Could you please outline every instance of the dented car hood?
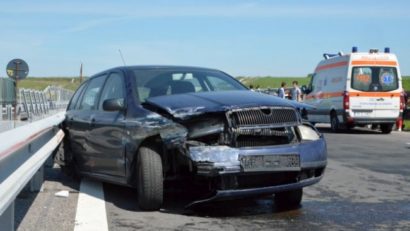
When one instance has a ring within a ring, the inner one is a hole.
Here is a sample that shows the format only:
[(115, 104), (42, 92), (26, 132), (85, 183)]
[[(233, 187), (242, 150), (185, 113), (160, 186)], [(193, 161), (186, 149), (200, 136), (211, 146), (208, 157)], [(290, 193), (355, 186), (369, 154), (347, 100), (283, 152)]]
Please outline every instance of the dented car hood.
[(236, 108), (257, 107), (263, 106), (278, 107), (284, 107), (305, 108), (307, 105), (289, 101), (273, 96), (247, 90), (237, 90), (233, 91), (208, 92), (190, 93), (162, 96), (147, 98), (145, 104), (159, 108), (165, 111), (176, 118), (183, 119), (209, 112), (221, 112)]

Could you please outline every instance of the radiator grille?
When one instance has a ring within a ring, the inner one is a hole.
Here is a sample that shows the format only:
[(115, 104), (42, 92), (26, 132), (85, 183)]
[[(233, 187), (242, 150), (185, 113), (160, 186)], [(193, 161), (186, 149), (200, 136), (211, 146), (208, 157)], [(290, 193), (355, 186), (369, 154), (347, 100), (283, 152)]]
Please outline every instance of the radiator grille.
[(297, 124), (299, 121), (297, 113), (293, 108), (277, 108), (268, 107), (264, 108), (250, 108), (231, 111), (227, 114), (234, 128), (245, 126), (249, 126), (262, 125), (260, 126), (269, 125), (273, 125), (282, 126), (292, 124)]

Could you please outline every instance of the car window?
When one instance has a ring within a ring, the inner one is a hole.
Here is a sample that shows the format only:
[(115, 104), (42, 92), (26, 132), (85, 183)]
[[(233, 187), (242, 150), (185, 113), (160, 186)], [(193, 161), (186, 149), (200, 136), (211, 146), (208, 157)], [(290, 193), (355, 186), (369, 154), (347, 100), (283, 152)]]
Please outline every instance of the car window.
[(83, 95), (81, 103), (79, 109), (82, 110), (95, 110), (99, 93), (106, 77), (106, 74), (102, 76), (96, 77), (91, 79), (89, 84)]
[(399, 85), (398, 84), (398, 80), (396, 68), (392, 67), (354, 67), (352, 73), (352, 82), (351, 87), (357, 90), (369, 92), (382, 91), (390, 91), (398, 89)]
[(134, 73), (136, 81), (136, 88), (140, 102), (144, 102), (147, 98), (167, 95), (193, 93), (199, 92), (214, 91), (237, 90), (248, 90), (246, 88), (232, 77), (219, 71), (209, 70), (202, 70), (183, 68), (169, 68), (165, 69), (134, 69)]
[(236, 90), (237, 88), (229, 82), (228, 82), (224, 79), (223, 79), (218, 76), (206, 76), (207, 82), (210, 86), (208, 87), (214, 91), (223, 91), (232, 90)]
[(78, 99), (79, 101), (80, 96), (84, 89), (87, 84), (85, 83), (80, 86), (72, 97), (68, 107), (68, 110), (74, 110), (76, 106)]
[(113, 99), (124, 98), (124, 81), (123, 76), (119, 73), (111, 73), (106, 82), (102, 91), (99, 103), (99, 107), (98, 108), (99, 110), (103, 110), (102, 106), (104, 101), (108, 99)]

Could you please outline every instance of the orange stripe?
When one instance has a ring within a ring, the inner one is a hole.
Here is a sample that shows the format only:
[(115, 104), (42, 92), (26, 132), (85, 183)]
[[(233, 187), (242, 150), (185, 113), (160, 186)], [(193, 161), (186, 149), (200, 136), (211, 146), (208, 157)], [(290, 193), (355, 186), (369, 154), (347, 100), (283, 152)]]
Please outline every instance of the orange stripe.
[(397, 64), (397, 62), (395, 61), (389, 61), (373, 60), (355, 60), (350, 63), (353, 65), (377, 65), (392, 66), (396, 66)]
[(320, 66), (317, 67), (315, 71), (316, 72), (323, 70), (328, 69), (339, 67), (346, 66), (348, 65), (348, 62), (347, 61), (343, 61), (341, 62), (333, 63)]
[(309, 95), (305, 98), (308, 99), (324, 99), (338, 97), (344, 96), (343, 95), (344, 92), (321, 92), (321, 93), (313, 95)]
[[(352, 97), (400, 97), (401, 95), (401, 93), (378, 92), (349, 92), (349, 96)], [(306, 99), (325, 99), (330, 98), (339, 97), (343, 96), (344, 92), (322, 92), (322, 93), (311, 95), (306, 96)]]
[(349, 96), (352, 97), (400, 97), (401, 94), (399, 93), (380, 92), (379, 92), (349, 92)]

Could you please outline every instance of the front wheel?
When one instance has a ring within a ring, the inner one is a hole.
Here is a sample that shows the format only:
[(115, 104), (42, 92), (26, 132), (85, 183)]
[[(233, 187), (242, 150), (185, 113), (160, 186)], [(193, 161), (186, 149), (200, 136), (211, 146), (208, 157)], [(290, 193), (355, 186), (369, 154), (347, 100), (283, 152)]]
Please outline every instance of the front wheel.
[(302, 200), (303, 192), (303, 188), (289, 191), (280, 192), (275, 194), (274, 199), (275, 205), (280, 208), (295, 208), (300, 206)]
[(382, 124), (381, 123), (380, 128), (383, 134), (390, 134), (392, 130), (393, 126), (393, 124)]
[(163, 200), (163, 174), (162, 161), (160, 156), (158, 152), (153, 149), (149, 147), (141, 147), (139, 150), (137, 160), (137, 178), (138, 204), (141, 209), (146, 210), (158, 210), (162, 206)]

